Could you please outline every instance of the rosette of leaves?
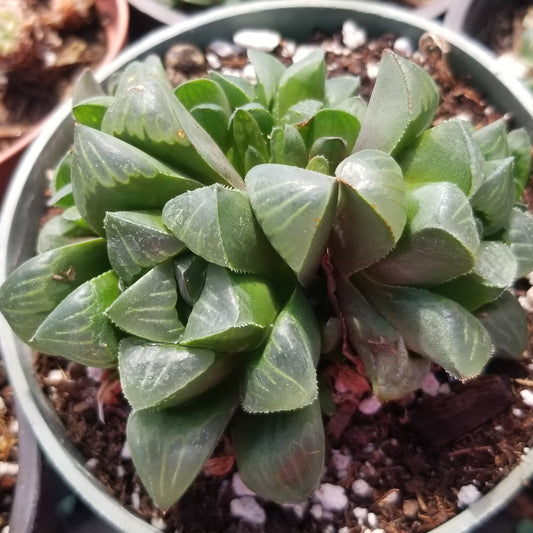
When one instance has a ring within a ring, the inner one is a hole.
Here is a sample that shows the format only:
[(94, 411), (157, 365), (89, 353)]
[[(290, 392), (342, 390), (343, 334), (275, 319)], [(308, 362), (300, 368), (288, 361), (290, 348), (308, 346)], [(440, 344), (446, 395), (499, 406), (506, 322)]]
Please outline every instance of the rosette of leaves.
[(327, 79), (324, 54), (316, 51), (288, 68), (271, 55), (249, 51), (258, 83), (218, 73), (171, 88), (158, 57), (130, 64), (104, 91), (87, 73), (75, 91), (73, 113), (76, 120), (73, 149), (62, 160), (53, 179), (51, 203), (64, 210), (40, 230), (37, 255), (14, 271), (0, 289), (0, 309), (16, 333), (35, 349), (93, 366), (118, 369), (124, 394), (132, 407), (126, 434), (138, 473), (157, 504), (166, 507), (178, 500), (210, 457), (224, 431), (231, 435), (239, 471), (245, 483), (260, 496), (280, 502), (301, 502), (318, 484), (323, 468), (325, 439), (318, 393), (318, 374), (347, 347), (361, 358), (376, 395), (383, 400), (399, 398), (418, 387), (434, 362), (459, 379), (479, 374), (495, 350), (519, 358), (526, 343), (525, 316), (507, 288), (533, 267), (533, 219), (518, 202), (530, 171), (529, 140), (524, 130), (507, 131), (502, 120), (478, 130), (465, 121), (451, 120), (432, 127), (439, 98), (436, 86), (425, 70), (391, 52), (385, 52), (369, 103), (357, 96), (359, 80), (351, 75)]

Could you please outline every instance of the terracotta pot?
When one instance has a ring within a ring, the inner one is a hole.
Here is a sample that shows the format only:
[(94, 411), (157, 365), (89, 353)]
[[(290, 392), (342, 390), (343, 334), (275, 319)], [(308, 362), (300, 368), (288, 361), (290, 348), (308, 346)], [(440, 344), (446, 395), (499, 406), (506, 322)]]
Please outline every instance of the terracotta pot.
[[(438, 24), (416, 16), (407, 10), (400, 10), (380, 3), (337, 0), (269, 0), (260, 2), (251, 2), (213, 10), (185, 20), (173, 27), (164, 27), (126, 49), (113, 63), (99, 72), (98, 78), (103, 81), (133, 60), (152, 54), (163, 55), (170, 45), (177, 40), (204, 46), (216, 39), (230, 40), (236, 31), (243, 28), (272, 28), (288, 38), (303, 42), (308, 41), (317, 27), (327, 33), (337, 30), (346, 19), (353, 19), (372, 37), (389, 31), (416, 41), (427, 31), (450, 44), (450, 65), (455, 72), (469, 75), (473, 84), (482, 90), (495, 106), (511, 113), (517, 126), (523, 126), (533, 137), (533, 97), (516, 79), (503, 77), (495, 70), (493, 58), (470, 41)], [(85, 466), (85, 462), (68, 437), (62, 422), (40, 387), (34, 370), (32, 350), (15, 335), (0, 316), (0, 348), (3, 352), (9, 377), (19, 402), (26, 414), (48, 459), (72, 488), (94, 511), (118, 530), (129, 533), (143, 533), (160, 531), (139, 518), (115, 500)], [(47, 186), (46, 171), (57, 164), (72, 142), (73, 128), (69, 103), (61, 107), (47, 124), (42, 133), (25, 155), (14, 175), (0, 218), (0, 283), (21, 263), (33, 255), (40, 218), (44, 211), (43, 192)], [(472, 531), (507, 503), (533, 473), (533, 450), (508, 476), (483, 498), (438, 528), (432, 533), (462, 533)]]
[[(96, 0), (96, 7), (100, 21), (105, 30), (106, 36), (107, 48), (104, 56), (96, 67), (100, 67), (110, 62), (115, 58), (126, 42), (128, 34), (129, 16), (129, 7), (126, 0)], [(10, 177), (22, 153), (26, 148), (37, 136), (43, 127), (48, 117), (44, 117), (41, 121), (36, 124), (33, 128), (20, 137), (7, 148), (0, 152), (0, 200), (1, 200)]]

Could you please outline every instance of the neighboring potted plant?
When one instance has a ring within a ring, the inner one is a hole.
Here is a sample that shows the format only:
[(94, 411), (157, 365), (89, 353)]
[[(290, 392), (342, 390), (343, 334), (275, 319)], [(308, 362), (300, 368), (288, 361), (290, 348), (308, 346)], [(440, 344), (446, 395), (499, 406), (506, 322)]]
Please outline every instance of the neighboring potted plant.
[[(355, 348), (377, 396), (385, 400), (400, 398), (417, 388), (428, 373), (431, 361), (461, 379), (481, 373), (495, 346), (515, 358), (524, 351), (525, 317), (515, 300), (506, 291), (516, 277), (532, 269), (531, 217), (515, 204), (529, 176), (529, 138), (533, 125), (531, 97), (517, 84), (496, 79), (490, 71), (490, 58), (453, 33), (394, 8), (355, 3), (306, 1), (251, 4), (212, 12), (154, 34), (121, 56), (107, 76), (128, 64), (125, 74), (114, 76), (112, 97), (87, 77), (74, 96), (75, 133), (69, 110), (64, 107), (21, 164), (1, 218), (2, 243), (0, 309), (18, 335), (34, 349), (66, 356), (87, 365), (119, 370), (123, 392), (134, 409), (128, 424), (128, 440), (137, 470), (153, 498), (165, 508), (178, 500), (207, 460), (230, 421), (239, 471), (247, 486), (269, 500), (296, 503), (310, 494), (321, 478), (325, 444), (318, 394), (318, 375), (328, 357), (341, 357), (339, 346)], [(501, 120), (474, 133), (468, 124), (457, 119), (430, 127), (439, 96), (433, 81), (423, 69), (391, 52), (384, 55), (368, 108), (356, 95), (357, 81), (349, 76), (326, 82), (324, 56), (318, 52), (288, 68), (266, 54), (250, 52), (259, 84), (214, 74), (208, 79), (190, 81), (172, 90), (157, 58), (175, 39), (205, 45), (214, 37), (229, 38), (237, 28), (270, 27), (294, 39), (305, 40), (318, 25), (327, 33), (352, 18), (374, 35), (389, 31), (417, 39), (426, 31), (450, 43), (452, 65), (475, 76), (474, 83), (486, 86), (493, 104), (514, 113), (516, 122), (509, 133)], [(7, 328), (2, 333), (2, 348), (13, 385), (51, 461), (95, 510), (124, 531), (153, 530), (110, 498), (84, 467), (43, 393), (38, 388), (29, 348)], [(44, 226), (39, 239), (40, 255), (15, 268), (33, 255), (46, 185), (45, 170), (60, 164), (52, 185), (53, 203), (67, 210)], [(490, 497), (448, 523), (459, 532), (497, 509)], [(493, 494), (514, 492), (507, 485), (529, 467), (526, 459)], [(512, 317), (517, 330), (503, 332), (495, 316)]]
[[(2, 37), (0, 48), (0, 70), (3, 76), (0, 107), (2, 130), (0, 146), (0, 196), (2, 195), (15, 165), (22, 152), (37, 135), (46, 118), (57, 104), (68, 97), (67, 88), (84, 67), (96, 68), (110, 62), (116, 56), (127, 40), (128, 26), (128, 5), (126, 0), (90, 0), (73, 5), (67, 3), (47, 4), (28, 2), (6, 1), (0, 8), (0, 30)], [(45, 97), (33, 93), (31, 88), (40, 83)], [(32, 104), (24, 104), (24, 98)]]
[(518, 0), (507, 2), (500, 0), (470, 0), (465, 2), (457, 1), (452, 2), (444, 18), (444, 25), (454, 31), (463, 32), (487, 47), (496, 55), (501, 68), (506, 69), (509, 75), (513, 75), (525, 81), (531, 88), (532, 84), (533, 52), (533, 6), (530, 2)]

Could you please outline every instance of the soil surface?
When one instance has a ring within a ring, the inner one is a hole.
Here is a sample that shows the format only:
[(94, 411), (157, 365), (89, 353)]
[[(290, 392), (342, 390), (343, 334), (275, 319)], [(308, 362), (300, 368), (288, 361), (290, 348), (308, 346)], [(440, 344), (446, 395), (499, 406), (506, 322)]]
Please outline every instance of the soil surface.
[[(281, 506), (245, 495), (267, 511), (267, 524), (255, 525), (230, 513), (232, 502), (242, 494), (235, 472), (230, 440), (224, 437), (204, 471), (180, 501), (166, 512), (153, 505), (135, 473), (125, 442), (125, 428), (129, 407), (111, 379), (111, 387), (99, 392), (103, 373), (58, 358), (36, 355), (35, 363), (42, 385), (65, 423), (68, 433), (87, 460), (87, 465), (112, 494), (127, 507), (161, 529), (191, 533), (261, 533), (322, 532), (357, 533), (368, 530), (388, 533), (427, 532), (456, 514), (462, 505), (488, 491), (517, 464), (533, 438), (533, 409), (529, 404), (533, 383), (532, 349), (520, 362), (494, 359), (483, 376), (463, 384), (452, 380), (437, 368), (420, 390), (401, 401), (376, 406), (370, 397), (358, 397), (354, 390), (358, 377), (351, 362), (332, 364), (327, 368), (337, 412), (326, 420), (328, 451), (322, 486), (339, 486), (347, 502), (343, 508), (329, 507), (315, 497), (299, 506)], [(409, 56), (429, 70), (441, 89), (442, 102), (436, 121), (459, 115), (470, 119), (477, 125), (485, 124), (502, 116), (465, 80), (455, 78), (447, 67), (445, 46), (427, 35), (421, 41), (420, 50), (412, 52), (405, 40), (387, 34), (350, 52), (343, 45), (340, 33), (331, 37), (316, 34), (316, 40), (327, 52), (328, 72), (333, 75), (350, 72), (361, 76), (363, 97), (371, 92), (377, 64), (383, 50), (390, 48)], [(209, 65), (208, 58), (182, 63), (169, 53), (167, 68), (172, 78), (177, 79), (204, 74)], [(220, 68), (243, 69), (245, 60), (241, 54), (219, 57)], [(289, 61), (291, 44), (283, 41), (276, 51), (280, 58)], [(530, 283), (523, 279), (514, 291), (524, 297)], [(533, 318), (530, 312), (530, 347), (533, 336)]]
[(14, 407), (14, 400), (12, 390), (7, 381), (6, 373), (3, 364), (0, 359), (0, 530), (8, 525), (14, 496), (14, 491), (18, 473), (18, 448), (17, 446), (18, 424)]
[(97, 65), (104, 55), (106, 47), (105, 32), (97, 17), (94, 0), (78, 0), (74, 2), (63, 0), (3, 0), (0, 4), (0, 17), (13, 17), (14, 29), (11, 42), (9, 32), (10, 27), (7, 22), (0, 46), (0, 152), (20, 137), (53, 110), (57, 104), (68, 96), (73, 81), (83, 67)]

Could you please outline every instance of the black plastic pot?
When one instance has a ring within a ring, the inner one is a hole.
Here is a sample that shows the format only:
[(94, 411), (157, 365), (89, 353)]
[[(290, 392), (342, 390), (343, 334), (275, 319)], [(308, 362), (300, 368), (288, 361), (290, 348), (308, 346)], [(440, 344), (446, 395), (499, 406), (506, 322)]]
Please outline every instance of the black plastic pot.
[(487, 46), (490, 38), (490, 22), (503, 15), (504, 10), (508, 12), (515, 7), (522, 6), (528, 4), (527, 0), (452, 0), (445, 15), (443, 23), (448, 28), (454, 31), (463, 33), (477, 40)]
[[(187, 19), (173, 27), (165, 27), (149, 35), (124, 51), (111, 65), (100, 72), (98, 78), (104, 80), (133, 60), (154, 53), (162, 55), (174, 41), (193, 42), (202, 47), (216, 39), (230, 40), (237, 30), (245, 28), (272, 28), (288, 38), (306, 42), (317, 28), (327, 32), (337, 31), (345, 20), (352, 19), (373, 37), (390, 31), (417, 41), (426, 31), (450, 43), (450, 63), (453, 71), (470, 75), (473, 84), (480, 88), (496, 107), (511, 113), (516, 126), (524, 126), (533, 137), (533, 97), (518, 81), (503, 76), (494, 67), (493, 57), (461, 36), (406, 10), (399, 10), (381, 3), (338, 0), (277, 0), (245, 3), (209, 11)], [(57, 414), (40, 388), (33, 368), (31, 350), (17, 338), (2, 318), (0, 322), (0, 347), (4, 355), (9, 377), (18, 399), (50, 462), (72, 488), (101, 516), (118, 530), (129, 533), (142, 533), (158, 531), (122, 506), (84, 466), (84, 460), (69, 439)], [(43, 193), (47, 185), (46, 174), (48, 169), (55, 166), (66, 149), (71, 145), (73, 128), (69, 104), (59, 110), (27, 153), (18, 168), (6, 197), (0, 219), (0, 283), (20, 263), (33, 255), (40, 218), (45, 209)], [(497, 487), (475, 504), (438, 528), (432, 533), (464, 533), (472, 530), (508, 502), (533, 472), (533, 453), (530, 453)]]

